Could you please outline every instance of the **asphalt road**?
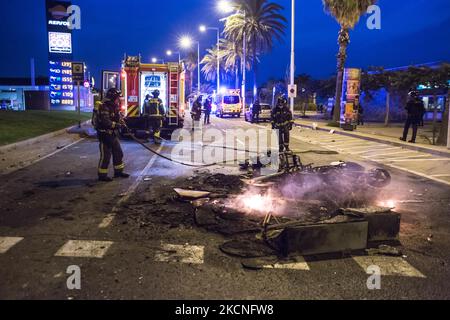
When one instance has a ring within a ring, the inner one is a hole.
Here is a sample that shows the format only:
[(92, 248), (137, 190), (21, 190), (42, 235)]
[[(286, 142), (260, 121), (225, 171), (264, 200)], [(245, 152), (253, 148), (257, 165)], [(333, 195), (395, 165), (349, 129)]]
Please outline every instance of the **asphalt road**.
[[(380, 200), (395, 200), (398, 212), (402, 213), (401, 238), (403, 257), (382, 257), (374, 261), (374, 257), (346, 256), (314, 258), (296, 257), (295, 261), (280, 261), (276, 268), (257, 271), (250, 271), (243, 268), (239, 259), (225, 255), (218, 249), (227, 237), (196, 227), (190, 211), (176, 210), (167, 205), (167, 198), (172, 196), (172, 189), (187, 181), (195, 172), (239, 174), (237, 165), (217, 166), (200, 170), (182, 166), (152, 155), (136, 143), (128, 141), (123, 143), (128, 171), (133, 174), (131, 179), (105, 184), (96, 182), (96, 167), (98, 159), (98, 146), (97, 141), (86, 139), (26, 168), (0, 177), (0, 299), (425, 299), (450, 299), (450, 186), (429, 178), (396, 168), (385, 166), (392, 172), (393, 182), (380, 196)], [(302, 162), (321, 165), (340, 160), (357, 162), (368, 168), (386, 165), (350, 152), (322, 155), (310, 153), (302, 155)], [(295, 150), (330, 150), (329, 146), (318, 145), (313, 132), (294, 129), (291, 147)], [(237, 128), (256, 128), (265, 129), (267, 125), (253, 126), (238, 119), (213, 119), (211, 127), (219, 132)], [(381, 290), (368, 290), (366, 267), (377, 264), (383, 272)], [(144, 219), (130, 220), (137, 215), (132, 203), (138, 197), (147, 201), (138, 213), (145, 215), (145, 206), (161, 208), (159, 215)], [(79, 267), (81, 274), (81, 290), (70, 290), (67, 286), (69, 266)], [(169, 156), (176, 144), (168, 142), (158, 150)], [(245, 147), (245, 141), (237, 141), (236, 148)]]

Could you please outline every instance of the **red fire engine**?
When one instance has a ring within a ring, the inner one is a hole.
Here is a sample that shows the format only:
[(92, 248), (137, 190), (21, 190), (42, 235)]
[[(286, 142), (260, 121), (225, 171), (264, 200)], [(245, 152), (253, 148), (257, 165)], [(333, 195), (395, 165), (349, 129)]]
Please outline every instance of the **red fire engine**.
[(163, 102), (166, 114), (162, 130), (171, 132), (178, 128), (182, 128), (184, 124), (185, 108), (185, 73), (182, 65), (177, 63), (157, 64), (143, 64), (140, 57), (132, 56), (126, 56), (122, 64), (121, 79), (121, 87), (124, 97), (122, 103), (122, 109), (126, 117), (126, 122), (129, 128), (136, 130), (147, 130), (145, 118), (142, 117), (143, 111), (143, 105), (147, 95), (152, 96), (152, 93), (155, 89), (160, 91), (160, 98)]

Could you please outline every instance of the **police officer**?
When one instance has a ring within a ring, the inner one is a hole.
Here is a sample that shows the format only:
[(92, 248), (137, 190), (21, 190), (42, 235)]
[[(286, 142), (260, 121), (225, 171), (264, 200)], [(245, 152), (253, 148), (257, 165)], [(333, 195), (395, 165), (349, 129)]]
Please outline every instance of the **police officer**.
[(255, 103), (253, 104), (252, 111), (252, 123), (259, 123), (259, 119), (261, 111), (261, 106), (259, 100), (255, 100)]
[(207, 123), (209, 126), (210, 122), (210, 117), (212, 110), (212, 102), (210, 98), (208, 98), (205, 100), (204, 107), (204, 112), (205, 116), (204, 121), (205, 126)]
[(405, 125), (403, 135), (399, 140), (407, 141), (407, 137), (411, 126), (413, 127), (413, 133), (412, 138), (408, 143), (415, 143), (417, 137), (418, 131), (418, 127), (423, 117), (424, 111), (425, 109), (423, 101), (418, 95), (418, 91), (413, 91), (409, 93), (409, 99), (406, 106), (406, 110), (408, 115)]
[(160, 94), (160, 90), (156, 90), (152, 92), (153, 98), (150, 99), (148, 103), (148, 110), (149, 124), (152, 128), (154, 137), (155, 144), (161, 144), (162, 139), (161, 138), (161, 129), (163, 125), (163, 120), (165, 116), (165, 110), (163, 105), (163, 101), (159, 98)]
[(293, 116), (288, 104), (287, 98), (284, 96), (279, 97), (276, 105), (271, 114), (272, 129), (278, 130), (279, 140), (279, 147), (280, 152), (289, 152), (290, 150), (289, 146), (290, 140), (290, 130), (292, 130), (294, 121), (293, 120)]
[(120, 113), (120, 102), (121, 92), (114, 88), (108, 90), (105, 100), (98, 108), (98, 117), (96, 121), (96, 127), (100, 144), (100, 158), (98, 170), (98, 176), (100, 181), (109, 182), (113, 180), (108, 175), (108, 170), (112, 156), (115, 174), (115, 178), (128, 178), (131, 176), (123, 172), (125, 167), (123, 160), (123, 154), (118, 135), (118, 130), (126, 126)]
[(202, 110), (202, 96), (199, 96), (194, 103), (192, 107), (191, 114), (192, 119), (193, 121), (193, 125), (192, 129), (194, 132), (195, 128), (195, 123), (198, 122), (196, 123), (200, 122), (201, 118)]

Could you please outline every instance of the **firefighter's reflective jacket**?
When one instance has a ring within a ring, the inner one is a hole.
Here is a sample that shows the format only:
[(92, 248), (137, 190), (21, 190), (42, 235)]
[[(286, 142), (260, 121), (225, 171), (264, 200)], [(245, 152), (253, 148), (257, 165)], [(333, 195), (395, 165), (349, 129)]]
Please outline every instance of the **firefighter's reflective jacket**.
[(120, 107), (113, 102), (109, 100), (105, 100), (102, 104), (98, 106), (96, 126), (97, 131), (102, 133), (106, 133), (111, 135), (115, 134), (115, 131), (120, 128), (121, 124), (121, 120)]
[(272, 128), (275, 129), (287, 129), (291, 130), (294, 122), (292, 113), (288, 107), (289, 106), (277, 105), (272, 111), (271, 118), (272, 124)]
[(153, 98), (147, 101), (149, 102), (146, 105), (146, 109), (148, 110), (145, 110), (146, 115), (153, 116), (159, 116), (164, 117), (165, 113), (165, 109), (163, 105), (163, 101), (161, 99), (157, 98)]

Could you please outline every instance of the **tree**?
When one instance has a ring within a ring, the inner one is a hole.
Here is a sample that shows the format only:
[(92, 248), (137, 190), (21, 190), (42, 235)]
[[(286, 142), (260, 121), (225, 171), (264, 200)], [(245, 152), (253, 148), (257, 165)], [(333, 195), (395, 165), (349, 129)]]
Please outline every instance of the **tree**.
[[(201, 62), (202, 66), (202, 71), (207, 81), (215, 81), (217, 77), (217, 60), (219, 59), (221, 60), (220, 67), (220, 71), (221, 79), (224, 80), (227, 78), (226, 75), (227, 71), (224, 66), (223, 60), (221, 59), (222, 55), (218, 50), (216, 46), (210, 49), (207, 49), (207, 53), (204, 57)], [(220, 53), (220, 58), (219, 56)]]
[[(251, 53), (254, 79), (254, 87), (258, 88), (257, 84), (258, 64), (259, 63), (258, 56), (272, 49), (275, 40), (282, 41), (285, 31), (287, 20), (280, 12), (284, 9), (281, 5), (265, 0), (239, 0), (234, 3), (239, 13), (233, 14), (225, 19), (225, 28), (224, 32), (227, 39), (237, 43), (243, 43), (245, 33), (245, 41), (250, 48), (250, 52), (243, 53), (247, 56)], [(255, 94), (254, 98), (257, 98), (257, 90), (254, 90)]]
[(190, 92), (186, 95), (190, 95), (193, 91), (193, 84), (194, 72), (197, 67), (197, 63), (198, 63), (197, 59), (197, 55), (194, 51), (190, 51), (192, 52), (189, 52), (184, 60), (186, 70), (188, 71), (189, 77), (189, 85), (188, 92)]
[(341, 27), (338, 36), (339, 52), (337, 56), (337, 71), (336, 94), (335, 106), (333, 120), (337, 123), (340, 119), (343, 82), (343, 76), (347, 54), (347, 48), (350, 43), (350, 36), (349, 31), (354, 28), (359, 21), (361, 16), (366, 13), (369, 6), (375, 4), (377, 0), (322, 0), (326, 12), (334, 17)]

